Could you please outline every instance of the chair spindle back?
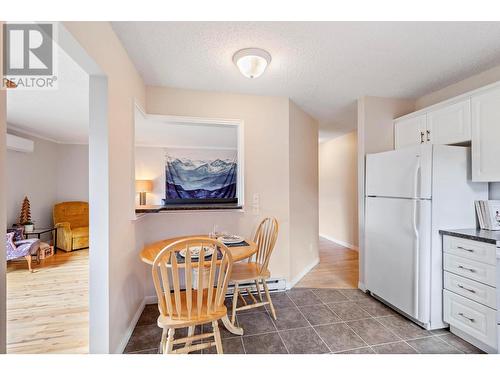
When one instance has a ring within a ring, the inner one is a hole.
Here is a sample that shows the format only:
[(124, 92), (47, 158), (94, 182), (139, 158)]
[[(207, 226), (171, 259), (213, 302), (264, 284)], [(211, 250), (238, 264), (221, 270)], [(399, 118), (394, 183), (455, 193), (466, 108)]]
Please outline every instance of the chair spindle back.
[[(159, 308), (162, 315), (168, 316), (172, 319), (196, 319), (203, 315), (209, 314), (219, 309), (224, 303), (225, 297), (233, 263), (231, 254), (227, 247), (218, 240), (200, 237), (180, 240), (169, 245), (160, 251), (153, 263), (152, 274), (157, 295)], [(181, 293), (181, 278), (178, 273), (180, 269), (184, 269), (185, 294)], [(190, 249), (194, 246), (201, 246), (198, 258), (192, 258)], [(177, 254), (185, 249), (185, 263), (178, 263)], [(205, 259), (206, 248), (216, 248), (210, 259)], [(222, 258), (218, 259), (217, 247), (222, 255)], [(198, 270), (195, 274), (193, 279), (193, 270)], [(182, 315), (183, 310), (187, 315)]]
[(260, 270), (264, 270), (267, 269), (270, 257), (275, 245), (277, 239), (279, 227), (278, 221), (274, 218), (269, 217), (264, 219), (263, 219), (259, 225), (254, 237), (254, 241), (257, 245), (256, 261), (259, 265)]

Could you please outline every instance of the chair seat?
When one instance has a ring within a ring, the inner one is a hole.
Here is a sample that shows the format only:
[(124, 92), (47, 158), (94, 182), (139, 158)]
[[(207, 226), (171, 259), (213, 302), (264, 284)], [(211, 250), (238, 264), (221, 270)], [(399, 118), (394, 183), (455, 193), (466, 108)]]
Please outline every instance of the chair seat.
[(72, 237), (74, 238), (78, 238), (89, 237), (89, 227), (79, 227), (77, 228), (72, 228)]
[(245, 263), (243, 262), (233, 264), (231, 276), (231, 281), (234, 282), (252, 281), (256, 279), (266, 279), (270, 277), (270, 273), (268, 269), (261, 270), (259, 264), (254, 262)]
[[(207, 314), (207, 306), (208, 294), (205, 288), (202, 303), (201, 313), (198, 317), (197, 293), (196, 289), (192, 291), (192, 302), (191, 317), (188, 316), (186, 293), (185, 291), (180, 292), (181, 302), (181, 312), (180, 316), (177, 315), (175, 307), (175, 298), (172, 293), (172, 306), (175, 313), (173, 317), (167, 316), (160, 314), (157, 321), (159, 328), (180, 328), (195, 325), (199, 325), (211, 322), (220, 319), (226, 315), (227, 315), (227, 309), (224, 304), (217, 308), (218, 309)], [(215, 299), (215, 289), (212, 298)]]

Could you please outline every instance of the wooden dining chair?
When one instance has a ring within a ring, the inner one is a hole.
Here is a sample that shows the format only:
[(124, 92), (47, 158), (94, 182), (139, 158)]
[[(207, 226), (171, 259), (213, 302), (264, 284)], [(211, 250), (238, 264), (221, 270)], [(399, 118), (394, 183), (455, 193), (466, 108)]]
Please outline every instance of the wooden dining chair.
[[(262, 306), (269, 305), (271, 310), (272, 316), (276, 321), (276, 314), (266, 282), (270, 277), (270, 273), (268, 269), (268, 264), (278, 236), (278, 221), (274, 218), (265, 218), (259, 225), (253, 240), (257, 245), (257, 249), (255, 261), (234, 263), (231, 280), (234, 284), (234, 290), (232, 306), (232, 314), (231, 319), (234, 324), (237, 311), (245, 310)], [(259, 301), (255, 298), (248, 288), (246, 288), (247, 295), (252, 299), (253, 303), (249, 304), (247, 302), (239, 291), (239, 283), (255, 281)], [(263, 301), (260, 285), (261, 281), (266, 297), (266, 301)], [(238, 295), (244, 305), (240, 307), (237, 307)]]
[[(224, 244), (214, 239), (202, 238), (191, 238), (177, 241), (165, 247), (157, 256), (154, 261), (152, 271), (153, 279), (158, 299), (158, 305), (160, 313), (158, 320), (158, 326), (163, 329), (161, 344), (162, 353), (187, 353), (216, 346), (218, 355), (223, 353), (220, 333), (217, 321), (228, 313), (224, 304), (225, 296), (233, 264), (231, 253)], [(213, 332), (195, 335), (195, 326), (212, 322)], [(175, 330), (188, 327), (188, 337), (174, 339)], [(192, 258), (190, 250), (194, 246), (202, 246), (198, 258)], [(210, 259), (205, 256), (207, 247), (216, 249)], [(184, 260), (178, 255), (181, 250), (185, 250), (185, 256)], [(205, 340), (202, 344), (191, 345), (195, 340)], [(173, 350), (174, 344), (185, 344), (180, 348)], [(181, 289), (181, 279), (184, 279), (185, 290)], [(213, 337), (214, 341), (204, 342)], [(184, 275), (180, 274), (179, 270), (184, 270)]]

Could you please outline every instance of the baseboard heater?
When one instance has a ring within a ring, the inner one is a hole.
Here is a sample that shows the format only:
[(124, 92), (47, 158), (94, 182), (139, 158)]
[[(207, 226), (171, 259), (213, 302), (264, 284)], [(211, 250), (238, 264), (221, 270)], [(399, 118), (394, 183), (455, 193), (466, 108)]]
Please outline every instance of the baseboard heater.
[[(277, 292), (282, 292), (286, 290), (286, 281), (283, 279), (270, 279), (266, 281), (268, 286), (270, 293)], [(239, 289), (242, 295), (247, 295), (246, 289), (248, 289), (252, 292), (257, 292), (256, 286), (254, 282), (239, 283)], [(232, 296), (234, 292), (234, 283), (229, 283), (227, 291), (226, 296)], [(263, 291), (261, 286), (262, 293)]]

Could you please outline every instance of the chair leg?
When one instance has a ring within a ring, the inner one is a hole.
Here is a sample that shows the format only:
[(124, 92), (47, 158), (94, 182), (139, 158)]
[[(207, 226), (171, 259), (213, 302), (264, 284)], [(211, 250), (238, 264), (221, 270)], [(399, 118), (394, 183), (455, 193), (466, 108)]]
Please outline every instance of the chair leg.
[(214, 321), (212, 322), (214, 337), (216, 345), (217, 354), (223, 354), (223, 350), (220, 333), (218, 325), (218, 321)]
[(168, 331), (168, 336), (166, 344), (166, 348), (164, 352), (164, 354), (169, 354), (172, 352), (173, 348), (173, 344), (175, 332), (175, 330), (174, 328), (170, 328)]
[(27, 260), (29, 272), (31, 273), (33, 272), (31, 264), (31, 254), (27, 255), (25, 257), (26, 261)]
[(259, 281), (257, 278), (255, 281), (256, 287), (260, 301), (262, 302), (263, 301), (260, 287), (259, 282)]
[[(195, 328), (195, 326), (189, 326), (188, 329), (188, 337), (190, 337), (194, 336)], [(188, 340), (190, 341), (186, 341), (185, 348), (190, 347), (192, 343), (192, 340)]]
[(160, 354), (165, 354), (166, 350), (167, 339), (168, 333), (168, 329), (164, 328), (163, 328), (161, 340), (160, 347)]
[(234, 326), (236, 315), (236, 309), (238, 301), (238, 296), (239, 288), (238, 290), (239, 284), (235, 282), (234, 289), (232, 305), (232, 311), (231, 322)]
[(265, 280), (262, 280), (263, 285), (265, 292), (267, 300), (269, 303), (269, 307), (270, 305), (272, 315), (275, 320), (277, 319), (275, 309), (272, 302), (268, 288), (268, 287)]

